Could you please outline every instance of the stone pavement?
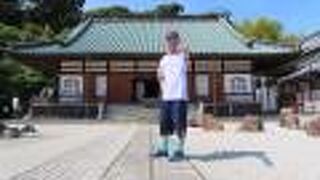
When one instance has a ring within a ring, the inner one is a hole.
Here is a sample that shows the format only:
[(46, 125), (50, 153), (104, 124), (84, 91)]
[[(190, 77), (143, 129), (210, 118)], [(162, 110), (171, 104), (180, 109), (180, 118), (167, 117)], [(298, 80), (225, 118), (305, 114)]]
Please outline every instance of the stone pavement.
[[(169, 163), (165, 158), (153, 159), (149, 157), (151, 146), (157, 138), (157, 126), (146, 122), (154, 122), (157, 116), (155, 110), (131, 106), (127, 112), (128, 107), (117, 106), (116, 111), (110, 113), (107, 120), (102, 122), (96, 121), (56, 121), (40, 123), (41, 133), (40, 137), (8, 140), (9, 139), (0, 139), (0, 180), (16, 180), (20, 179), (27, 180), (49, 179), (106, 180), (190, 180), (301, 180), (320, 180), (320, 160), (318, 155), (320, 151), (320, 139), (308, 137), (304, 132), (295, 130), (287, 130), (278, 127), (276, 122), (267, 122), (265, 133), (246, 133), (237, 131), (238, 122), (226, 123), (227, 130), (223, 132), (206, 132), (201, 129), (190, 128), (186, 146), (187, 160), (175, 163)], [(127, 116), (130, 120), (126, 121)]]
[(65, 125), (61, 124), (55, 125), (51, 124), (47, 125), (41, 124), (42, 135), (38, 138), (26, 138), (10, 140), (0, 140), (0, 179), (69, 179), (98, 179), (110, 162), (119, 152), (118, 150), (123, 148), (128, 142), (135, 131), (136, 125), (129, 125), (123, 126), (99, 124), (87, 124)]
[(122, 149), (122, 151), (119, 155), (121, 156), (115, 158), (115, 160), (112, 165), (107, 169), (105, 171), (102, 179), (107, 180), (111, 179), (116, 180), (123, 180), (127, 179), (134, 180), (147, 180), (152, 179), (152, 173), (151, 165), (152, 163), (149, 157), (150, 140), (148, 136), (148, 128), (145, 126), (140, 127), (129, 143), (127, 148)]
[(164, 158), (154, 159), (150, 158), (149, 154), (150, 154), (155, 137), (156, 127), (152, 126), (153, 127), (142, 125), (133, 138), (128, 147), (121, 153), (121, 157), (106, 171), (103, 179), (108, 180), (112, 179), (113, 180), (201, 180), (201, 179), (190, 163), (187, 161), (183, 161), (176, 163), (170, 163)]
[[(177, 163), (169, 163), (164, 159), (159, 159), (155, 160), (150, 158), (151, 140), (155, 132), (154, 127), (146, 124), (124, 124), (126, 125), (110, 124), (99, 124), (91, 124), (65, 125), (61, 124), (55, 125), (50, 124), (48, 125), (42, 124), (40, 128), (48, 134), (43, 134), (38, 138), (28, 138), (9, 140), (1, 140), (0, 163), (0, 179), (25, 180), (36, 180), (40, 179), (51, 180), (60, 179), (64, 180), (81, 179), (86, 180), (103, 179), (126, 180), (177, 179), (195, 179), (197, 173), (190, 171), (190, 165), (185, 162)], [(55, 128), (56, 133), (52, 132)], [(104, 133), (100, 132), (103, 129)]]

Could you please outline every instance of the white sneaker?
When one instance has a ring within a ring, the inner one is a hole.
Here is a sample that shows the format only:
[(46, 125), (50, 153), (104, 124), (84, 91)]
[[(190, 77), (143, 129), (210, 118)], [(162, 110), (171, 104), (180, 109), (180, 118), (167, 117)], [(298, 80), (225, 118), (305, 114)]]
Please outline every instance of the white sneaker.
[(153, 157), (161, 157), (168, 156), (168, 137), (161, 137), (157, 144), (156, 144), (154, 149), (155, 149), (153, 153), (152, 154)]

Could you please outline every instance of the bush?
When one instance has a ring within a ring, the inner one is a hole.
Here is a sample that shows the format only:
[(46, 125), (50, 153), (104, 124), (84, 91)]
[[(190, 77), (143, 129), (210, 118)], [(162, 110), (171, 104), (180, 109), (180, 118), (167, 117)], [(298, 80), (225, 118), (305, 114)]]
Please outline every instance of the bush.
[(282, 108), (280, 112), (280, 126), (282, 127), (286, 127), (290, 129), (299, 129), (300, 125), (300, 120), (297, 114), (295, 113), (294, 112), (292, 108)]
[(246, 115), (243, 120), (241, 125), (240, 130), (246, 131), (253, 132), (263, 131), (264, 129), (264, 127), (262, 119), (256, 116), (248, 115)]
[(313, 136), (320, 136), (320, 116), (317, 117), (313, 120), (307, 124), (306, 125), (305, 129), (308, 135)]

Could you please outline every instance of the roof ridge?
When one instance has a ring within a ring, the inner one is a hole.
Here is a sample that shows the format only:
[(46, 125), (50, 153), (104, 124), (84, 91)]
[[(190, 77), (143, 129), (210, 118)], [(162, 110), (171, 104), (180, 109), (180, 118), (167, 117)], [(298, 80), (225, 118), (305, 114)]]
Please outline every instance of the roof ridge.
[(309, 40), (311, 40), (316, 37), (320, 37), (320, 30), (317, 31), (312, 33), (304, 37), (301, 41), (301, 43), (303, 43)]
[(66, 39), (61, 42), (59, 43), (64, 46), (68, 46), (69, 45), (75, 41), (88, 29), (91, 24), (92, 24), (93, 20), (92, 18), (90, 18), (86, 19), (83, 23), (81, 23), (71, 32), (70, 33)]
[(314, 49), (315, 48), (319, 48), (320, 46), (318, 45), (315, 47), (311, 49), (308, 48), (304, 48), (306, 44), (314, 42), (316, 40), (320, 42), (319, 40), (320, 38), (320, 30), (318, 31), (317, 31), (303, 38), (299, 43), (299, 48), (303, 50), (309, 51)]
[(107, 16), (101, 15), (89, 15), (85, 16), (85, 18), (89, 18), (94, 20), (95, 21), (121, 21), (144, 20), (155, 20), (153, 19), (162, 20), (210, 20), (214, 19), (216, 20), (222, 18), (226, 18), (227, 16), (226, 14), (222, 13), (217, 13), (213, 14), (203, 14), (195, 15), (191, 14), (174, 16), (169, 16), (171, 15), (166, 16), (156, 15), (157, 14), (151, 15), (140, 14), (130, 15), (122, 15), (114, 17)]
[(296, 48), (296, 45), (288, 43), (282, 42), (274, 42), (270, 40), (262, 39), (252, 39), (251, 42), (253, 42), (255, 44), (259, 43), (259, 44), (263, 45), (276, 46), (286, 48)]
[(250, 42), (250, 39), (247, 38), (241, 33), (237, 30), (236, 29), (234, 25), (232, 24), (230, 20), (223, 19), (219, 21), (223, 21), (223, 24), (222, 25), (226, 27), (226, 28), (230, 33), (231, 34), (237, 39), (239, 39), (237, 40), (241, 42), (239, 43), (243, 43), (244, 46), (248, 48), (249, 48), (251, 47), (247, 44)]

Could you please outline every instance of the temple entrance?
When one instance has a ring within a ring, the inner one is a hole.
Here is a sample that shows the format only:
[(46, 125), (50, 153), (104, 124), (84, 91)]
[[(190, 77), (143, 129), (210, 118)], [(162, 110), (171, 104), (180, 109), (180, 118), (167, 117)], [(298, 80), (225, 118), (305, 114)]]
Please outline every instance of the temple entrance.
[(133, 100), (139, 102), (150, 99), (154, 99), (158, 98), (159, 94), (159, 85), (156, 78), (154, 77), (150, 78), (143, 78), (135, 79), (133, 83), (134, 83), (133, 88)]

